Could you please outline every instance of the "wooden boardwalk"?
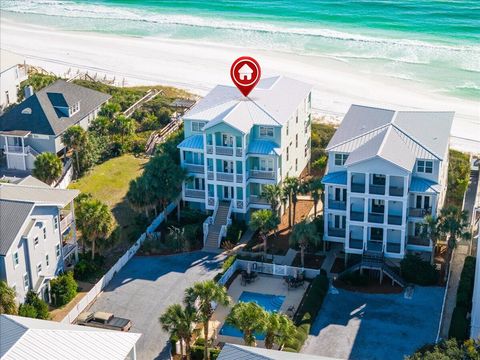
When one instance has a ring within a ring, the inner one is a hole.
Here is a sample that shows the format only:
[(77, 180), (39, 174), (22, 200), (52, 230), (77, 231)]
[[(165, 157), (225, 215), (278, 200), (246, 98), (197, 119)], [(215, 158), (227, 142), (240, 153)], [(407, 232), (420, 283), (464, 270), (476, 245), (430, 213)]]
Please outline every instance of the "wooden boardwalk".
[(154, 131), (150, 136), (145, 147), (146, 154), (150, 156), (154, 154), (155, 148), (158, 144), (165, 142), (168, 137), (174, 132), (178, 130), (183, 122), (180, 117), (176, 118), (172, 117), (170, 122), (163, 128), (157, 131)]

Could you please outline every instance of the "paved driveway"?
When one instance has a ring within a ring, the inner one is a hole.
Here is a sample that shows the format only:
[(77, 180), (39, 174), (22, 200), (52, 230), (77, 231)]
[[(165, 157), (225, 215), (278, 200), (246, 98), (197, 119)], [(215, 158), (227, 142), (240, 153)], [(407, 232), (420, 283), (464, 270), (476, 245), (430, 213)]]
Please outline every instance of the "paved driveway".
[(158, 318), (169, 305), (183, 301), (184, 290), (195, 282), (212, 279), (219, 270), (220, 260), (213, 255), (200, 252), (157, 257), (135, 257), (114, 277), (109, 285), (92, 306), (90, 310), (112, 312), (118, 316), (131, 319), (133, 323), (132, 332), (143, 333), (137, 345), (138, 360), (169, 359), (167, 346), (168, 336), (161, 328)]
[(411, 354), (422, 345), (434, 342), (437, 334), (444, 292), (444, 288), (436, 287), (416, 287), (412, 299), (405, 299), (403, 293), (394, 295), (366, 294), (357, 293), (340, 290), (338, 295), (328, 294), (313, 327), (302, 352), (310, 354), (320, 355), (343, 359), (366, 360), (402, 360), (404, 356)]

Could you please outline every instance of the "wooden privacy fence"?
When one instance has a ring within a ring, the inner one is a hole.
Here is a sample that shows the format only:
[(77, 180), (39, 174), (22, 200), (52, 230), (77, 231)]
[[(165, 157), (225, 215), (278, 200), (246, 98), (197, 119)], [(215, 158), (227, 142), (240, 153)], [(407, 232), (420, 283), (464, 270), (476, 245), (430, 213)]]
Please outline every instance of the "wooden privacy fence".
[[(154, 219), (147, 229), (146, 233), (142, 234), (132, 247), (130, 247), (127, 251), (94, 286), (75, 306), (61, 321), (63, 323), (73, 323), (81, 312), (82, 313), (95, 299), (109, 283), (112, 279), (128, 262), (136, 253), (145, 239), (147, 233), (153, 233), (158, 226), (165, 220), (165, 215), (163, 211), (158, 217)], [(166, 211), (168, 215), (176, 208), (178, 201), (168, 204)]]

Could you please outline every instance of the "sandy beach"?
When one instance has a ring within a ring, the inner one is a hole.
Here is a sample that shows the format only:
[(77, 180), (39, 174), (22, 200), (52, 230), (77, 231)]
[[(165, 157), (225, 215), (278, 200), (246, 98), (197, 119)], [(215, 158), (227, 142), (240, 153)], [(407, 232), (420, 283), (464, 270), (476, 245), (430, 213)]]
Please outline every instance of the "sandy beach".
[(280, 52), (251, 50), (232, 46), (164, 39), (153, 37), (130, 37), (95, 33), (67, 32), (15, 22), (2, 18), (0, 29), (0, 48), (25, 56), (28, 64), (40, 66), (61, 76), (68, 71), (86, 71), (125, 80), (126, 85), (153, 84), (163, 84), (179, 87), (203, 95), (216, 84), (230, 84), (229, 68), (232, 61), (240, 55), (254, 56), (261, 64), (263, 77), (281, 74), (314, 84), (313, 101), (314, 113), (337, 122), (352, 103), (400, 110), (417, 110), (456, 111), (452, 133), (452, 147), (467, 152), (480, 153), (480, 103), (436, 94), (433, 90), (410, 81), (358, 72), (350, 63), (335, 59), (316, 56), (300, 56)]

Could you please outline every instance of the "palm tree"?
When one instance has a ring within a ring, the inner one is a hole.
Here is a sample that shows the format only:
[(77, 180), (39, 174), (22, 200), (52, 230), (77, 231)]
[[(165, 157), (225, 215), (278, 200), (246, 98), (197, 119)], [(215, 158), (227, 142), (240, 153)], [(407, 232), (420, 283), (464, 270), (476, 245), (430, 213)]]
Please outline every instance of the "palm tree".
[(267, 312), (264, 329), (266, 335), (265, 338), (265, 347), (268, 349), (272, 349), (274, 344), (281, 345), (294, 337), (296, 332), (296, 328), (292, 321), (289, 317), (284, 314), (273, 312)]
[(304, 267), (304, 258), (305, 250), (309, 244), (314, 243), (318, 240), (318, 235), (315, 224), (307, 221), (308, 220), (304, 220), (294, 226), (290, 239), (291, 243), (295, 245), (295, 244), (299, 246), (301, 253), (301, 266)]
[(145, 212), (145, 215), (148, 219), (148, 211), (152, 205), (151, 201), (151, 197), (149, 193), (149, 184), (146, 177), (142, 176), (138, 178), (131, 181), (129, 185), (129, 189), (127, 193), (127, 199), (129, 203), (134, 210), (138, 212)]
[(110, 132), (111, 119), (109, 117), (103, 116), (98, 116), (97, 118), (92, 121), (89, 127), (89, 131), (93, 131), (96, 135), (101, 136), (108, 136)]
[(80, 174), (80, 170), (79, 153), (83, 147), (87, 140), (87, 135), (85, 130), (79, 125), (69, 127), (63, 134), (62, 137), (62, 143), (69, 148), (74, 152), (76, 160), (77, 175)]
[(101, 202), (100, 200), (92, 198), (87, 198), (79, 203), (76, 213), (78, 227), (82, 233), (82, 237), (84, 237), (91, 243), (92, 255), (92, 261), (95, 257), (97, 239), (105, 239), (109, 237), (113, 229), (113, 217), (111, 212), (107, 205)]
[(470, 239), (468, 216), (467, 210), (462, 210), (455, 206), (451, 205), (440, 210), (439, 228), (440, 232), (448, 237), (447, 250), (447, 260), (446, 277), (448, 273), (448, 268), (453, 250), (457, 247), (457, 239), (464, 240)]
[(34, 165), (33, 175), (42, 181), (50, 185), (53, 181), (57, 179), (61, 176), (63, 168), (63, 164), (59, 157), (52, 153), (48, 152), (44, 152), (37, 156), (35, 160)]
[(264, 309), (254, 302), (238, 302), (232, 309), (225, 322), (237, 328), (242, 332), (244, 341), (247, 346), (255, 346), (256, 339), (255, 338), (255, 332), (259, 332), (264, 331), (267, 314)]
[(125, 137), (129, 136), (133, 134), (135, 130), (135, 120), (131, 118), (128, 118), (122, 115), (118, 115), (120, 116), (115, 117), (113, 121), (112, 128), (113, 132), (116, 134), (120, 135), (121, 143), (123, 149), (125, 138)]
[(258, 210), (252, 213), (249, 225), (250, 228), (255, 231), (259, 230), (260, 236), (263, 241), (264, 252), (267, 253), (267, 243), (268, 233), (276, 229), (280, 222), (278, 217), (276, 213), (271, 210), (267, 209), (261, 209), (263, 210)]
[(321, 182), (321, 179), (313, 179), (312, 181), (308, 182), (306, 188), (307, 192), (310, 192), (314, 203), (314, 216), (316, 219), (317, 215), (317, 210), (318, 204), (322, 197), (324, 190), (324, 186)]
[(100, 116), (102, 116), (112, 119), (121, 111), (121, 108), (119, 104), (110, 102), (110, 103), (105, 104), (101, 109), (99, 113)]
[(198, 310), (198, 320), (203, 323), (204, 336), (205, 340), (204, 359), (208, 360), (209, 321), (214, 311), (212, 304), (212, 301), (220, 305), (227, 306), (230, 302), (230, 298), (228, 295), (226, 288), (218, 284), (212, 280), (208, 280), (203, 282), (197, 282), (192, 287), (185, 289), (185, 303), (189, 306), (196, 307)]
[(170, 337), (177, 336), (180, 340), (181, 353), (183, 356), (183, 343), (185, 343), (185, 353), (188, 360), (190, 359), (190, 346), (194, 329), (194, 325), (197, 320), (197, 316), (196, 309), (193, 307), (188, 305), (184, 307), (180, 304), (174, 304), (169, 306), (163, 315), (159, 319), (163, 329), (164, 330), (170, 333)]
[(16, 294), (14, 289), (8, 286), (5, 281), (0, 281), (0, 314), (9, 314), (13, 315), (17, 314), (17, 306), (15, 298)]
[(281, 195), (281, 188), (279, 185), (275, 184), (268, 184), (263, 187), (263, 192), (262, 190), (261, 198), (263, 198), (268, 201), (270, 205), (273, 212), (277, 213), (280, 199)]
[(442, 233), (439, 224), (440, 224), (439, 217), (435, 218), (431, 215), (427, 215), (424, 219), (421, 229), (420, 237), (423, 239), (432, 241), (433, 252), (431, 258), (431, 264), (433, 265), (438, 240), (442, 237)]
[(298, 179), (299, 178), (291, 177), (287, 177), (284, 182), (284, 186), (285, 190), (288, 195), (289, 203), (289, 214), (288, 212), (289, 227), (293, 226), (292, 225), (292, 216), (291, 207), (293, 207), (293, 222), (295, 223), (297, 196), (299, 192), (300, 188), (300, 183)]

